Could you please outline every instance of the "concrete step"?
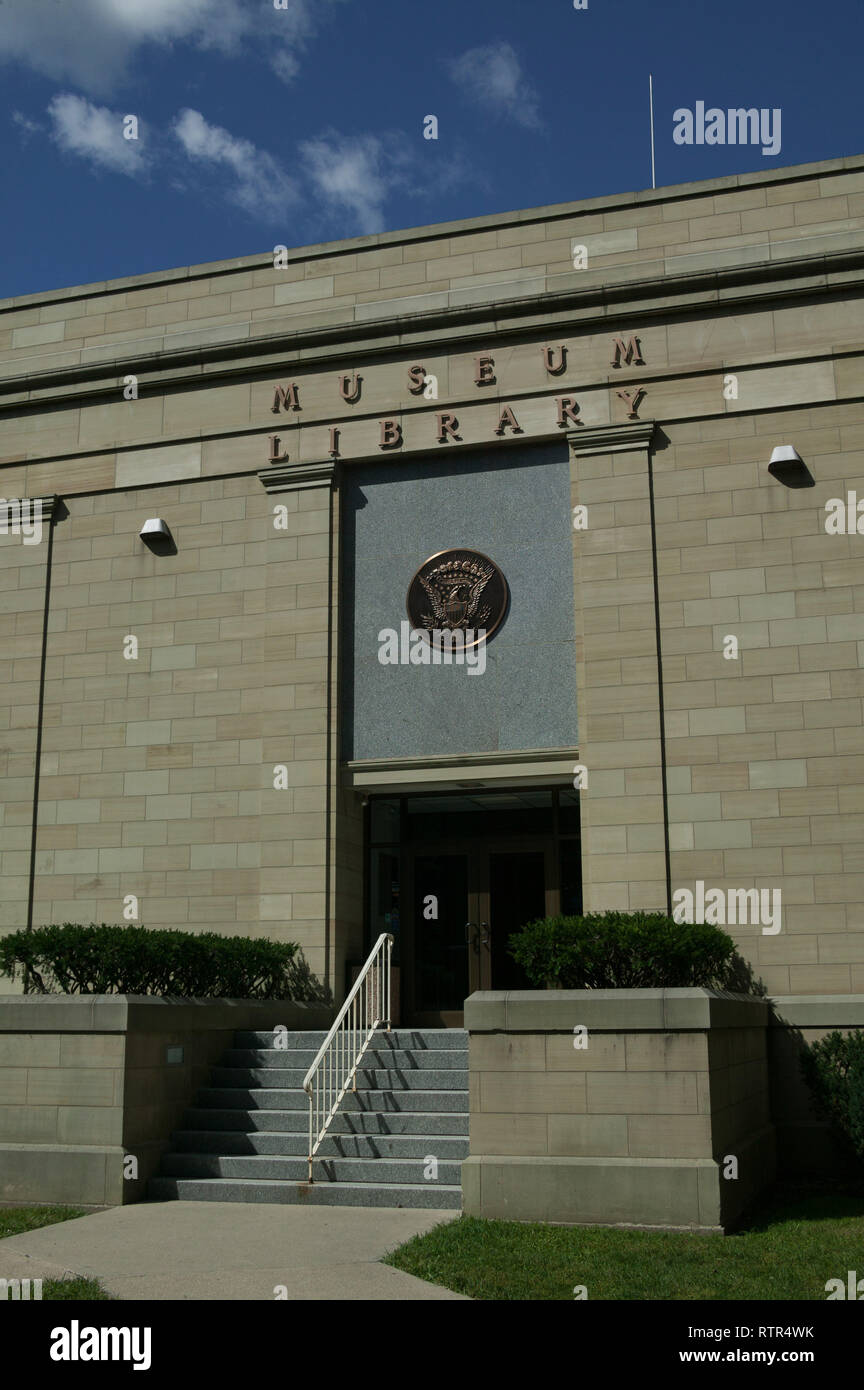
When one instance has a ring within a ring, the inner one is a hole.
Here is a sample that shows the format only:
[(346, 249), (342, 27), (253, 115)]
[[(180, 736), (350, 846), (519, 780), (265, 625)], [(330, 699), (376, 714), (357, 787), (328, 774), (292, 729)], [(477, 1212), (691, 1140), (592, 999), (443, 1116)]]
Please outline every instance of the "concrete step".
[(452, 1091), (467, 1091), (468, 1068), (418, 1070), (367, 1066), (363, 1063), (356, 1072), (357, 1089), (389, 1090), (396, 1091), (419, 1089), (436, 1091), (444, 1093)]
[[(163, 1156), (160, 1173), (147, 1185), (149, 1198), (404, 1207), (456, 1210), (461, 1209), (461, 1165), (469, 1151), (467, 1032), (463, 1030), (408, 1030), (377, 1031), (357, 1073), (357, 1092), (347, 1092), (314, 1161), (315, 1183), (308, 1184), (308, 1099), (301, 1085), (326, 1033), (238, 1032), (172, 1138), (172, 1150)], [(423, 1178), (432, 1156), (438, 1161), (436, 1180)]]
[[(438, 1049), (400, 1049), (376, 1046), (365, 1051), (362, 1060), (365, 1067), (385, 1069), (418, 1070), (446, 1069), (468, 1071), (468, 1048)], [(274, 1070), (300, 1070), (302, 1080), (315, 1059), (317, 1049), (234, 1049), (226, 1050), (219, 1062), (220, 1069)]]
[[(377, 1030), (373, 1040), (374, 1047), (394, 1047), (398, 1049), (425, 1050), (456, 1048), (468, 1048), (468, 1032), (462, 1029), (394, 1029), (389, 1033), (385, 1030)], [(327, 1035), (325, 1031), (311, 1031), (307, 1032), (291, 1031), (279, 1035), (280, 1046), (289, 1048), (312, 1049), (313, 1056), (319, 1050)], [(241, 1031), (235, 1032), (234, 1047), (241, 1049), (275, 1048), (276, 1030), (260, 1032)]]
[[(235, 1178), (253, 1182), (264, 1181), (305, 1181), (308, 1170), (308, 1158), (265, 1155), (230, 1155), (175, 1152), (163, 1155), (159, 1175), (180, 1178)], [(424, 1157), (410, 1159), (342, 1157), (320, 1159), (316, 1156), (313, 1170), (317, 1181), (348, 1182), (377, 1185), (381, 1183), (417, 1184), (424, 1185)], [(460, 1182), (461, 1160), (438, 1160), (437, 1181), (445, 1185), (454, 1185)]]
[(286, 1089), (266, 1088), (254, 1090), (237, 1086), (231, 1087), (204, 1087), (196, 1094), (194, 1109), (211, 1108), (247, 1111), (262, 1109), (269, 1110), (308, 1111), (309, 1100), (301, 1088)]
[(425, 1133), (467, 1137), (469, 1133), (468, 1094), (464, 1091), (464, 1108), (452, 1111), (430, 1111), (390, 1110), (386, 1111), (340, 1110), (332, 1123), (332, 1132), (340, 1134), (360, 1133), (405, 1134)]
[(207, 1130), (249, 1132), (263, 1131), (306, 1134), (308, 1130), (308, 1102), (307, 1109), (285, 1110), (210, 1107), (206, 1108), (191, 1107), (182, 1117), (183, 1130)]
[[(322, 1030), (312, 1031), (287, 1031), (278, 1035), (280, 1047), (310, 1049), (317, 1052), (327, 1037), (327, 1032)], [(275, 1048), (277, 1035), (274, 1031), (235, 1031), (233, 1046), (242, 1049)]]
[[(431, 1153), (440, 1160), (460, 1161), (468, 1157), (469, 1143), (467, 1135), (433, 1134), (335, 1134), (329, 1131), (317, 1153), (323, 1158), (384, 1158), (423, 1159)], [(216, 1154), (224, 1156), (257, 1155), (292, 1157), (306, 1157), (308, 1150), (308, 1135), (305, 1129), (297, 1133), (194, 1130), (181, 1131), (172, 1136), (171, 1154)]]
[(419, 1185), (388, 1183), (373, 1186), (367, 1183), (323, 1182), (248, 1181), (240, 1179), (185, 1179), (165, 1176), (151, 1179), (148, 1185), (148, 1200), (232, 1201), (236, 1202), (452, 1210), (460, 1210), (462, 1205), (461, 1186), (434, 1184)]
[[(345, 1134), (435, 1134), (467, 1137), (469, 1121), (467, 1107), (465, 1112), (388, 1111), (380, 1114), (365, 1111), (341, 1112), (332, 1121), (331, 1132)], [(308, 1110), (224, 1109), (190, 1108), (183, 1116), (181, 1132), (198, 1131), (234, 1132), (251, 1134), (263, 1132), (303, 1135), (305, 1140), (308, 1133)]]
[[(383, 1111), (419, 1109), (460, 1112), (468, 1108), (468, 1090), (446, 1089), (423, 1090), (416, 1086), (405, 1089), (386, 1086), (375, 1089), (358, 1084), (358, 1092), (347, 1092), (339, 1106), (346, 1112), (361, 1110), (379, 1110)], [(221, 1087), (212, 1087), (199, 1090), (195, 1108), (215, 1107), (244, 1110), (266, 1109), (307, 1110), (309, 1097), (300, 1089)]]
[(211, 1072), (211, 1087), (258, 1089), (263, 1086), (269, 1089), (289, 1090), (302, 1092), (302, 1086), (306, 1073), (306, 1067), (286, 1067), (283, 1059), (283, 1066), (279, 1068), (263, 1068), (259, 1069), (235, 1067), (215, 1066)]
[[(410, 1089), (463, 1090), (467, 1087), (468, 1067), (445, 1070), (389, 1068), (362, 1065), (356, 1072), (357, 1089)], [(263, 1087), (270, 1089), (302, 1090), (307, 1068), (251, 1068), (216, 1066), (211, 1073), (211, 1088), (218, 1087), (257, 1089)]]

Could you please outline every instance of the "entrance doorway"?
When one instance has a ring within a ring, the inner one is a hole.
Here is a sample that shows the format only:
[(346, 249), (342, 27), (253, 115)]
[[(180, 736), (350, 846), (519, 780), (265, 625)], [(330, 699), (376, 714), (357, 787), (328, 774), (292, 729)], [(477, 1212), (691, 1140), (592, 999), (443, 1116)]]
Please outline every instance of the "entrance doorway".
[(501, 844), (473, 848), (469, 854), (452, 849), (434, 853), (421, 850), (411, 854), (410, 874), (413, 933), (413, 1012), (430, 1027), (437, 1021), (447, 1026), (461, 1026), (463, 1000), (476, 990), (530, 987), (529, 982), (507, 951), (509, 936), (526, 922), (552, 914), (552, 884), (551, 847), (529, 849)]
[(464, 999), (476, 990), (529, 988), (529, 982), (509, 952), (509, 937), (527, 922), (553, 914), (581, 911), (581, 876), (578, 796), (568, 789), (527, 790), (373, 799), (369, 809), (369, 945), (381, 931), (391, 931), (396, 939), (394, 958), (399, 964), (403, 1022), (409, 1026), (462, 1026)]

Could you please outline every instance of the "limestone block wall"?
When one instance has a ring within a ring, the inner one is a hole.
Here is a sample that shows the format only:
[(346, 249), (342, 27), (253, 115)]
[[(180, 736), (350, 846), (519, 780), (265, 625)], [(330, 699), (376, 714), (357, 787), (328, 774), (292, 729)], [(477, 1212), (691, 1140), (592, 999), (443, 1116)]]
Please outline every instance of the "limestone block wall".
[[(0, 737), (0, 777), (2, 804), (0, 811), (0, 878), (0, 935), (18, 928), (26, 923), (30, 881), (32, 838), (32, 810), (37, 762), (36, 754), (39, 729), (39, 696), (49, 545), (0, 544), (0, 546)], [(16, 481), (5, 470), (0, 470), (7, 497), (25, 495), (14, 491)]]
[[(188, 268), (7, 301), (0, 313), (0, 374), (44, 372), (70, 366), (113, 362), (131, 347), (153, 354), (241, 340), (251, 344), (283, 331), (367, 326), (438, 309), (462, 309), (492, 301), (533, 299), (557, 289), (602, 287), (637, 278), (682, 276), (703, 270), (773, 261), (859, 246), (864, 199), (864, 160), (856, 156), (797, 168), (772, 170), (663, 189), (621, 194), (288, 251), (285, 265), (274, 269), (272, 254)], [(14, 426), (0, 433), (3, 452), (27, 452), (30, 431)], [(121, 405), (104, 417), (112, 435), (129, 426)], [(574, 270), (573, 243), (587, 247), (588, 269)], [(43, 427), (44, 445), (53, 443), (61, 427), (48, 416)], [(99, 433), (95, 419), (86, 434), (95, 443)], [(161, 401), (141, 406), (158, 415)]]
[[(556, 385), (583, 391), (585, 420), (594, 425), (609, 422), (608, 386), (626, 375), (609, 371), (608, 339), (632, 318), (623, 298), (615, 315), (543, 309), (542, 297), (634, 286), (651, 283), (696, 312), (657, 324), (657, 296), (630, 331), (642, 331), (649, 374), (666, 373), (654, 417), (689, 415), (707, 369), (746, 355), (749, 374), (737, 409), (747, 411), (761, 392), (771, 408), (795, 402), (801, 389), (818, 401), (833, 393), (831, 369), (800, 364), (796, 313), (804, 313), (807, 338), (845, 349), (860, 344), (860, 319), (851, 305), (785, 305), (774, 323), (751, 288), (718, 300), (709, 292), (710, 328), (686, 277), (732, 268), (765, 265), (781, 266), (803, 257), (838, 256), (861, 245), (864, 222), (864, 160), (854, 158), (602, 198), (292, 250), (283, 267), (264, 255), (26, 296), (0, 303), (0, 379), (24, 378), (27, 391), (8, 402), (0, 420), (0, 459), (11, 468), (5, 495), (101, 490), (138, 483), (217, 476), (239, 468), (261, 467), (275, 379), (287, 373), (299, 383), (302, 412), (290, 421), (293, 460), (327, 457), (330, 424), (345, 426), (341, 443), (344, 458), (377, 456), (381, 414), (406, 425), (431, 412), (410, 390), (405, 368), (419, 359), (436, 376), (442, 403), (470, 407), (461, 418), (466, 444), (488, 440), (499, 399), (549, 387), (537, 346), (508, 338), (499, 314), (477, 324), (476, 305), (533, 306), (541, 344), (548, 333), (570, 336), (569, 368)], [(508, 368), (478, 406), (473, 382), (473, 353), (500, 344)], [(333, 392), (339, 373), (375, 359), (358, 401), (345, 406)], [(57, 397), (59, 373), (88, 374), (88, 393)], [(403, 364), (380, 349), (387, 321), (398, 324)], [(200, 364), (202, 351), (233, 362), (224, 380)], [(122, 399), (123, 369), (142, 375), (139, 399)], [(847, 284), (839, 267), (835, 283), (810, 276), (810, 289), (835, 292)], [(269, 363), (267, 372), (237, 373), (237, 363), (257, 357)], [(447, 330), (429, 346), (427, 325), (437, 317)], [(588, 267), (574, 270), (573, 246), (587, 248)], [(774, 383), (778, 362), (788, 369), (782, 391)], [(327, 338), (336, 333), (345, 348), (335, 358)]]
[[(864, 688), (864, 562), (857, 533), (836, 534), (826, 525), (834, 498), (853, 506), (864, 465), (864, 434), (859, 403), (847, 400), (777, 409), (776, 385), (755, 392), (742, 372), (739, 397), (720, 418), (707, 418), (725, 381), (722, 368), (690, 400), (702, 417), (571, 432), (573, 501), (588, 508), (589, 528), (574, 538), (578, 628), (581, 634), (580, 757), (590, 776), (583, 802), (586, 905), (593, 909), (663, 907), (678, 890), (756, 890), (779, 894), (777, 921), (720, 919), (772, 995), (861, 994), (864, 984), (862, 835)], [(796, 447), (806, 466), (790, 481), (768, 470), (773, 448), (786, 442)], [(838, 388), (845, 381), (848, 361), (838, 356), (831, 368)], [(797, 320), (802, 344), (813, 318), (802, 306)], [(785, 309), (781, 319), (791, 330), (793, 309)]]
[[(864, 472), (864, 434), (860, 405), (841, 403), (759, 411), (709, 426), (679, 423), (666, 427), (669, 446), (658, 454), (654, 473), (672, 881), (674, 887), (765, 888), (782, 893), (778, 932), (766, 932), (758, 922), (729, 928), (771, 995), (860, 994), (864, 991), (861, 836), (864, 801), (864, 668), (864, 563), (860, 535), (831, 534), (826, 527), (830, 499), (845, 499)], [(790, 442), (803, 457), (813, 485), (789, 486), (768, 471), (772, 448)], [(784, 323), (804, 340), (809, 310), (785, 310)], [(737, 659), (723, 657), (729, 636), (737, 642)], [(742, 377), (738, 407), (751, 396)], [(845, 369), (842, 357), (833, 364), (838, 383)], [(760, 395), (752, 405), (779, 404)]]
[[(0, 996), (0, 1201), (11, 1204), (32, 1202), (109, 1206), (140, 1200), (183, 1113), (238, 1030), (329, 1028), (334, 1010), (324, 1006), (305, 1006), (283, 1001), (167, 1000), (141, 996)], [(168, 1048), (182, 1048), (182, 1060), (170, 1060)], [(130, 1156), (137, 1161), (137, 1177), (131, 1174)]]
[(587, 525), (573, 533), (575, 620), (582, 656), (577, 668), (580, 761), (587, 770), (587, 784), (581, 797), (583, 849), (583, 901), (586, 912), (666, 907), (668, 876), (665, 824), (663, 720), (660, 702), (658, 644), (650, 473), (654, 423), (637, 421), (615, 426), (571, 430), (571, 503), (586, 510)]
[[(328, 673), (330, 509), (327, 490), (292, 491), (270, 498), (255, 476), (114, 492), (98, 498), (75, 498), (55, 525), (50, 576), (22, 592), (44, 601), (44, 584), (50, 584), (41, 765), (38, 792), (34, 924), (65, 921), (122, 921), (126, 895), (138, 898), (138, 923), (255, 935), (299, 942), (318, 978), (325, 976), (325, 943), (318, 925), (325, 916), (328, 794)], [(14, 662), (11, 712), (28, 726), (6, 810), (14, 828), (28, 826), (34, 805), (33, 727), (37, 721), (35, 659)], [(164, 516), (176, 542), (177, 554), (156, 555), (138, 539), (144, 519)], [(24, 925), (27, 879), (12, 875), (3, 910), (6, 927)], [(282, 530), (273, 529), (275, 503), (287, 509)], [(45, 545), (10, 552), (46, 556)], [(130, 639), (137, 641), (137, 657), (128, 658)], [(281, 787), (274, 787), (275, 768), (282, 766)]]
[[(482, 1216), (579, 1224), (627, 1224), (717, 1229), (731, 1226), (774, 1175), (775, 1155), (770, 1109), (766, 1032), (769, 1014), (766, 1002), (698, 989), (649, 990), (478, 992), (466, 1002), (466, 1026), (469, 1031), (470, 1157), (463, 1165), (464, 1210)], [(587, 1028), (586, 1047), (575, 1047), (579, 1027)]]

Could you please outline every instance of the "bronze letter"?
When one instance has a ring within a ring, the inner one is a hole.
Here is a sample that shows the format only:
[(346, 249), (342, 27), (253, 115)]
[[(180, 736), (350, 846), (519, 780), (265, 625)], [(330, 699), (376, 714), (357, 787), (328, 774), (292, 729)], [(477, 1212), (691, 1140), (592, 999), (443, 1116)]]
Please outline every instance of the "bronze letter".
[(301, 408), (297, 394), (297, 384), (292, 382), (285, 388), (276, 385), (273, 404), (271, 408), (274, 413), (279, 413), (280, 407), (286, 411), (290, 408), (298, 412)]
[(458, 420), (455, 415), (448, 413), (440, 413), (437, 417), (437, 433), (438, 443), (446, 442), (448, 434), (457, 440), (462, 439), (458, 434)]
[(474, 361), (475, 373), (475, 385), (480, 386), (487, 384), (494, 384), (496, 380), (494, 372), (494, 358), (490, 355), (486, 354), (481, 356), (475, 357)]
[(558, 426), (565, 426), (569, 423), (577, 425), (584, 425), (583, 421), (578, 418), (579, 406), (575, 399), (570, 397), (555, 398), (558, 412), (557, 422)]
[(631, 360), (636, 364), (645, 364), (641, 352), (641, 346), (639, 338), (631, 334), (626, 346), (622, 337), (617, 336), (613, 337), (614, 349), (614, 356), (610, 363), (614, 367), (620, 367), (622, 355), (626, 366), (631, 365)]
[[(344, 375), (339, 378), (340, 386), (340, 393), (347, 403), (354, 403), (360, 399), (362, 377), (358, 375), (357, 376), (353, 376)], [(350, 391), (348, 388), (348, 382), (352, 383)]]
[(338, 457), (339, 453), (339, 442), (340, 430), (336, 427), (330, 427), (330, 443), (329, 452), (332, 457)]
[(268, 437), (270, 445), (270, 450), (268, 458), (268, 462), (273, 462), (287, 460), (289, 456), (287, 451), (280, 453), (279, 448), (281, 441), (278, 435), (273, 434)]
[(510, 406), (505, 406), (499, 417), (498, 425), (494, 432), (499, 435), (503, 435), (506, 428), (510, 428), (516, 433), (521, 433), (522, 431)]
[(418, 364), (409, 368), (408, 373), (409, 384), (408, 389), (412, 394), (419, 394), (424, 390), (425, 382), (425, 366)]
[(553, 355), (556, 349), (548, 346), (544, 347), (542, 350), (544, 365), (547, 373), (554, 375), (559, 375), (563, 373), (566, 367), (567, 350), (565, 344), (559, 344), (557, 349), (560, 353), (560, 362), (556, 367), (553, 363)]
[(380, 448), (392, 448), (399, 447), (403, 444), (401, 424), (397, 421), (392, 419), (384, 419), (379, 422), (381, 430)]
[(615, 393), (626, 402), (629, 408), (628, 413), (628, 418), (633, 419), (638, 419), (637, 411), (640, 403), (646, 393), (644, 389), (640, 387), (633, 391), (625, 390), (619, 390)]

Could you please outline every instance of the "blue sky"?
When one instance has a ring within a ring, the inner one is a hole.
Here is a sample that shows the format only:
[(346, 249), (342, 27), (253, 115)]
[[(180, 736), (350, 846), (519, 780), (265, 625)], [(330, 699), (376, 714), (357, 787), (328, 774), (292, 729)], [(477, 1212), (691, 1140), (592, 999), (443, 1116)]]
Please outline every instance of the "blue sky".
[[(864, 152), (861, 83), (863, 0), (654, 0), (588, 0), (585, 10), (566, 0), (286, 0), (184, 0), (0, 0), (4, 213), (0, 226), (0, 297), (262, 252), (381, 231), (650, 187), (647, 81), (654, 74), (657, 186)], [(678, 145), (673, 142), (673, 111), (707, 106), (781, 109), (782, 148), (774, 157), (751, 145)], [(438, 140), (423, 139), (424, 117), (437, 116)], [(123, 117), (138, 119), (138, 139), (123, 139)]]

